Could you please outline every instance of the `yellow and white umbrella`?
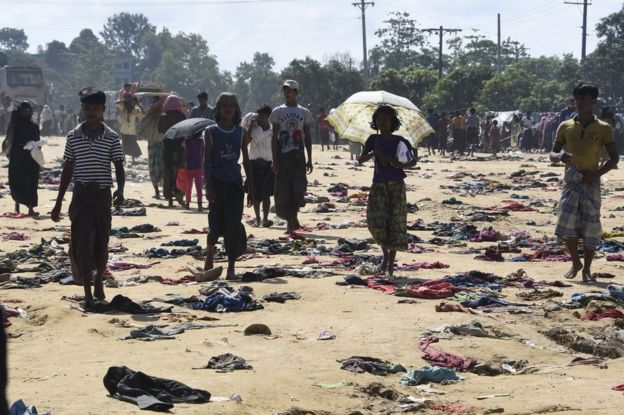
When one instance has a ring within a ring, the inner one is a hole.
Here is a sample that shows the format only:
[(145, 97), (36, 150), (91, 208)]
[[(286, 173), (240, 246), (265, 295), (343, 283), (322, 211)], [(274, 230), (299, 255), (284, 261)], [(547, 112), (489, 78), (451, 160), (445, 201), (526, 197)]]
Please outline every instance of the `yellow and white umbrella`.
[(401, 127), (395, 134), (403, 136), (416, 148), (420, 142), (434, 132), (421, 112), (409, 99), (383, 91), (363, 91), (355, 94), (350, 97), (329, 115), (326, 120), (333, 128), (339, 137), (350, 141), (364, 144), (369, 136), (374, 133), (370, 125), (374, 111), (381, 105), (388, 105), (395, 109), (401, 122)]

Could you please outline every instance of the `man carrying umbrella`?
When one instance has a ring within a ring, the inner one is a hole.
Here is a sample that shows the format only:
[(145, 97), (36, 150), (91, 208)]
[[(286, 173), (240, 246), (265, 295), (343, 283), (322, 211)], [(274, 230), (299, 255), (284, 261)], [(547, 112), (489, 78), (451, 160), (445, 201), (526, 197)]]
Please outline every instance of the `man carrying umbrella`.
[[(281, 87), (286, 103), (274, 109), (270, 117), (273, 128), (272, 148), (273, 156), (272, 171), (276, 174), (275, 189), (275, 198), (276, 214), (287, 221), (287, 233), (291, 233), (301, 227), (298, 218), (299, 209), (305, 205), (304, 197), (307, 189), (306, 169), (309, 175), (313, 170), (312, 157), (312, 146), (310, 129), (313, 119), (311, 112), (297, 103), (297, 97), (299, 90), (298, 82), (287, 79)], [(307, 164), (304, 150), (304, 146), (307, 151)]]

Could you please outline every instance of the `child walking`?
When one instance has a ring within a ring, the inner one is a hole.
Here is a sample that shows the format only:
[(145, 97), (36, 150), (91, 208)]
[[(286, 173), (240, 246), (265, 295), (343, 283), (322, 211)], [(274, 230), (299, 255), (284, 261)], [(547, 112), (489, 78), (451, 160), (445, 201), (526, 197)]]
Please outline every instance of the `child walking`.
[(492, 120), (492, 126), (489, 132), (490, 143), (490, 147), (493, 154), (494, 158), (497, 158), (497, 153), (499, 152), (500, 144), (500, 139), (501, 135), (497, 120)]
[(205, 266), (205, 270), (210, 270), (214, 268), (213, 261), (216, 243), (222, 235), (224, 239), (224, 246), (228, 259), (228, 266), (226, 279), (235, 279), (235, 260), (246, 251), (246, 232), (242, 222), (244, 203), (244, 193), (241, 173), (238, 161), (242, 152), (245, 171), (248, 175), (248, 193), (253, 196), (253, 183), (247, 150), (243, 143), (243, 129), (240, 125), (242, 115), (236, 96), (230, 93), (223, 93), (218, 97), (215, 107), (215, 120), (217, 124), (209, 126), (205, 131), (205, 146), (204, 169), (206, 188), (206, 197), (209, 203), (209, 212), (208, 216), (209, 230), (207, 237), (207, 254)]
[(389, 106), (381, 105), (373, 114), (371, 125), (378, 133), (372, 135), (367, 139), (362, 154), (358, 160), (359, 163), (364, 163), (374, 157), (374, 171), (373, 182), (369, 195), (367, 210), (367, 216), (368, 228), (372, 236), (381, 247), (383, 252), (383, 262), (380, 268), (380, 272), (393, 276), (397, 250), (407, 248), (407, 210), (406, 193), (404, 180), (406, 176), (404, 169), (416, 165), (416, 158), (413, 148), (406, 139), (393, 133), (398, 130), (401, 124), (395, 109)]
[[(56, 203), (51, 213), (51, 220), (59, 222), (63, 199), (72, 178), (74, 182), (73, 193), (69, 211), (71, 230), (69, 254), (74, 280), (83, 284), (85, 296), (85, 307), (91, 307), (94, 303), (94, 298), (101, 301), (105, 298), (103, 278), (109, 256), (108, 245), (111, 226), (111, 205), (120, 206), (124, 199), (125, 173), (123, 165), (124, 157), (119, 136), (102, 121), (105, 110), (106, 96), (104, 92), (87, 88), (80, 92), (81, 101), (86, 120), (68, 134), (65, 146), (63, 170)], [(114, 163), (117, 188), (111, 196), (112, 182), (110, 165)], [(93, 283), (94, 288), (91, 292), (92, 273), (95, 269), (96, 273)]]
[(185, 195), (186, 209), (190, 209), (190, 205), (193, 183), (197, 192), (198, 210), (199, 212), (203, 211), (202, 202), (203, 195), (202, 190), (204, 154), (204, 140), (200, 134), (193, 137), (188, 138), (184, 141), (185, 155), (185, 165), (183, 170), (179, 170), (178, 175), (183, 174), (185, 177), (183, 191)]

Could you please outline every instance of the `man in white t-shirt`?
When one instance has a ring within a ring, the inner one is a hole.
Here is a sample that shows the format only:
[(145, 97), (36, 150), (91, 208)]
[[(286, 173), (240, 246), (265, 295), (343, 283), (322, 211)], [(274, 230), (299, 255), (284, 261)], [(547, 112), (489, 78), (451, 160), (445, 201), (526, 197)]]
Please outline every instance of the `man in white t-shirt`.
[[(297, 103), (297, 97), (299, 90), (299, 84), (293, 80), (286, 80), (281, 88), (286, 102), (273, 110), (270, 119), (273, 130), (272, 146), (273, 158), (272, 169), (276, 176), (275, 187), (275, 198), (276, 214), (287, 221), (287, 234), (301, 228), (298, 218), (299, 209), (305, 205), (304, 199), (307, 188), (306, 170), (309, 175), (313, 170), (312, 157), (312, 138), (309, 130), (313, 120), (311, 112)], [(307, 163), (305, 154), (307, 150)]]

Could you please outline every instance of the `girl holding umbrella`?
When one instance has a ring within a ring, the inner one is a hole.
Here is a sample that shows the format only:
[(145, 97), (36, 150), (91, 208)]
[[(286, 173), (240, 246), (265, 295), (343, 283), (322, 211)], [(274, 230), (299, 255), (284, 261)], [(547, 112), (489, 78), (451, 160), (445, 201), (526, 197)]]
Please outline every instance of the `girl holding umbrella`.
[(401, 124), (395, 109), (388, 105), (381, 105), (375, 111), (372, 117), (371, 127), (378, 132), (368, 138), (358, 162), (365, 163), (374, 157), (374, 171), (373, 182), (369, 195), (367, 210), (367, 221), (369, 230), (372, 236), (381, 247), (383, 252), (383, 262), (380, 268), (381, 272), (393, 276), (394, 266), (397, 250), (407, 248), (407, 211), (406, 192), (404, 180), (406, 176), (404, 169), (416, 165), (416, 158), (412, 146), (406, 139), (393, 133), (398, 130)]

